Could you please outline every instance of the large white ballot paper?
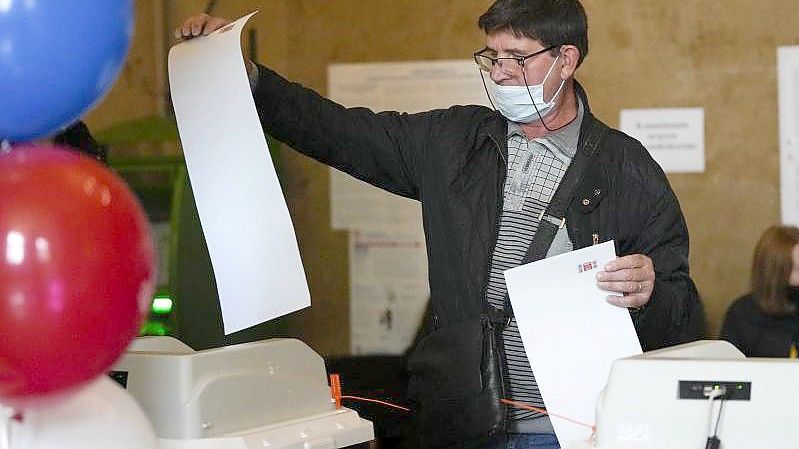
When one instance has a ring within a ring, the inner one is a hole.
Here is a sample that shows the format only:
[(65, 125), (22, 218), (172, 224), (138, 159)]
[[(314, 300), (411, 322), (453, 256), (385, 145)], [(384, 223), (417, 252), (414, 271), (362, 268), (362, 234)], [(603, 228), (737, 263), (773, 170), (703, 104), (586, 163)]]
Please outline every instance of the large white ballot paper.
[[(547, 409), (550, 413), (591, 425), (595, 423), (595, 405), (599, 394), (606, 384), (613, 359), (642, 353), (628, 310), (606, 303), (608, 292), (599, 289), (596, 284), (596, 274), (609, 262), (616, 258), (614, 244), (610, 241), (524, 265), (505, 271), (505, 277), (511, 302), (526, 352)], [(591, 428), (552, 415), (551, 420), (561, 447), (588, 441), (593, 433)]]
[(293, 227), (256, 110), (241, 51), (240, 34), (251, 14), (205, 37), (188, 40), (172, 47), (168, 57), (170, 88), (182, 145), (202, 227), (215, 274), (226, 335), (311, 305), (310, 295)]

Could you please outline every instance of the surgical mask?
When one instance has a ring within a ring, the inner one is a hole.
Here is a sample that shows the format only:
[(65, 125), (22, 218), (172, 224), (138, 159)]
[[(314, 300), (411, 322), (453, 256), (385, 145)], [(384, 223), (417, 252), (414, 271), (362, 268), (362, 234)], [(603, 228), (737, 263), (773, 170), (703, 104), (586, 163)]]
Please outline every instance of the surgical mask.
[(489, 77), (486, 83), (489, 94), (494, 105), (499, 112), (510, 121), (521, 123), (529, 123), (540, 120), (551, 112), (555, 105), (555, 101), (565, 84), (565, 80), (562, 81), (558, 89), (548, 103), (544, 98), (544, 85), (555, 66), (560, 55), (558, 55), (540, 84), (525, 86), (512, 86), (498, 85)]

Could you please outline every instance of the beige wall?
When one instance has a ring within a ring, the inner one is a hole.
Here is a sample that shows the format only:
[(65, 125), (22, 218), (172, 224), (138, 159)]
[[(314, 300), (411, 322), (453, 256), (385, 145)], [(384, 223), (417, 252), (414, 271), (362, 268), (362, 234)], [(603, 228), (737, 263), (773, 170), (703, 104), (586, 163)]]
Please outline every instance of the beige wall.
[(117, 82), (97, 106), (92, 109), (84, 119), (93, 130), (102, 129), (120, 122), (156, 114), (163, 110), (165, 93), (163, 76), (164, 66), (162, 31), (163, 19), (162, 0), (141, 0), (135, 2), (135, 31), (128, 57)]
[[(587, 88), (594, 113), (613, 126), (618, 124), (619, 109), (635, 107), (702, 107), (706, 108), (707, 172), (668, 176), (682, 204), (690, 230), (692, 271), (708, 310), (710, 335), (717, 332), (725, 307), (747, 288), (751, 251), (761, 231), (779, 219), (779, 164), (776, 68), (776, 46), (799, 44), (795, 23), (799, 20), (799, 2), (780, 0), (724, 0), (585, 0), (590, 26), (591, 53), (577, 76)], [(482, 0), (273, 0), (268, 2), (228, 0), (218, 2), (216, 13), (233, 18), (261, 8), (252, 25), (258, 30), (259, 59), (297, 81), (324, 92), (326, 86), (326, 69), (329, 63), (454, 58), (467, 58), (484, 43), (474, 21), (490, 2)], [(314, 307), (291, 318), (293, 325), (314, 348), (326, 355), (348, 351), (348, 278), (346, 234), (329, 229), (328, 174), (325, 167), (287, 150), (282, 154), (289, 203), (309, 276)], [(123, 77), (104, 103), (89, 118), (93, 125), (158, 111), (160, 105), (158, 72), (164, 69), (148, 53), (163, 57), (157, 42), (158, 18), (137, 24), (136, 42)], [(170, 28), (180, 18), (204, 8), (205, 1), (166, 1), (164, 20)], [(140, 18), (156, 17), (161, 1), (138, 1), (137, 8)]]
[(707, 307), (710, 333), (715, 334), (728, 304), (737, 296), (747, 291), (751, 253), (757, 238), (766, 227), (779, 221), (779, 152), (777, 102), (776, 46), (799, 44), (795, 23), (799, 18), (799, 2), (772, 0), (753, 2), (742, 0), (684, 0), (665, 2), (657, 0), (594, 0), (586, 3), (592, 32), (592, 52), (582, 76), (590, 93), (595, 112), (616, 126), (619, 109), (625, 107), (701, 106), (706, 110), (706, 173), (670, 175), (670, 179), (683, 207), (691, 235), (691, 269)]

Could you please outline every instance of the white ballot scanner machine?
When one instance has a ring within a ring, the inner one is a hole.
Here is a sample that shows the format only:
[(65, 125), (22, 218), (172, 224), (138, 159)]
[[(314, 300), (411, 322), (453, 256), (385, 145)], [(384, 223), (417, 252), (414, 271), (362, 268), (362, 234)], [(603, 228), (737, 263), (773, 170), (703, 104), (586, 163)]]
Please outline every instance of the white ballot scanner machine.
[(200, 351), (196, 351), (172, 337), (143, 337), (135, 340), (127, 352), (114, 367), (110, 375), (138, 401), (152, 422), (163, 449), (252, 449), (257, 448), (286, 449), (343, 448), (374, 440), (372, 423), (357, 416), (357, 412), (344, 408), (337, 409), (331, 395), (323, 359), (303, 342), (293, 339), (274, 339)]
[(730, 343), (723, 341), (699, 341), (617, 360), (613, 363), (606, 388), (598, 400), (595, 441), (591, 444), (572, 446), (568, 449), (588, 447), (607, 449), (631, 448), (640, 449), (701, 449), (706, 447), (726, 449), (799, 449), (796, 408), (799, 403), (799, 361), (788, 359), (747, 358)]

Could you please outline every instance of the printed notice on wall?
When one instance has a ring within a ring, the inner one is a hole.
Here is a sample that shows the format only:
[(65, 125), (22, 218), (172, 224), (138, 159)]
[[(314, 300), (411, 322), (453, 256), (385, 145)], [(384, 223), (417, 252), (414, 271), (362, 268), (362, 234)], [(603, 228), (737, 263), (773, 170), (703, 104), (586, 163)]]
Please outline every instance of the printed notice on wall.
[(799, 46), (778, 47), (778, 80), (780, 152), (781, 194), (781, 215), (783, 224), (788, 225), (799, 226)]
[(366, 232), (354, 230), (350, 232), (349, 258), (351, 270), (350, 279), (350, 290), (351, 304), (350, 315), (352, 341), (351, 350), (353, 355), (376, 354), (402, 354), (414, 340), (422, 319), (429, 290), (425, 280), (427, 276), (427, 261), (424, 240), (417, 235), (393, 235), (381, 232)]
[(620, 116), (620, 129), (625, 133), (639, 140), (666, 172), (678, 173), (705, 172), (705, 139), (704, 110), (700, 108), (658, 108), (656, 109), (622, 109)]

